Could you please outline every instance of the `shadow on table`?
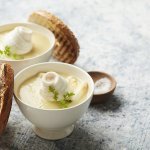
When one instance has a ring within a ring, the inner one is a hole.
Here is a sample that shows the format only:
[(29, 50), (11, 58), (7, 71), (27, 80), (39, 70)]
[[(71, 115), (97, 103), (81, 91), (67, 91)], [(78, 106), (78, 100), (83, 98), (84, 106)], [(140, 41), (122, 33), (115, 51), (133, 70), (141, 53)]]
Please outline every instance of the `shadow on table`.
[(101, 134), (99, 137), (99, 139), (94, 139), (94, 135), (92, 134), (90, 134), (90, 132), (83, 128), (78, 125), (77, 124), (72, 134), (69, 136), (63, 139), (55, 141), (45, 140), (35, 135), (31, 129), (31, 133), (19, 135), (17, 138), (15, 134), (11, 131), (15, 130), (9, 127), (2, 137), (0, 138), (2, 145), (0, 145), (0, 150), (1, 150), (1, 148), (10, 150), (8, 149), (14, 150), (21, 150), (19, 149), (27, 150), (31, 149), (32, 150), (34, 149), (39, 150), (104, 150), (107, 148), (104, 148), (104, 144), (103, 144), (105, 140), (103, 138)]
[[(92, 133), (83, 126), (83, 127), (79, 124), (77, 124), (72, 134), (68, 137), (61, 140), (54, 141), (50, 141), (42, 139), (36, 136), (32, 130), (30, 125), (28, 123), (27, 126), (17, 126), (12, 124), (8, 124), (6, 131), (0, 139), (0, 150), (1, 150), (1, 148), (5, 149), (9, 149), (13, 150), (22, 149), (26, 150), (30, 149), (43, 150), (49, 149), (54, 150), (103, 150), (108, 149), (108, 144), (111, 140), (107, 137), (106, 137), (102, 134), (98, 135), (94, 136), (96, 135), (92, 134), (96, 132), (92, 132)], [(94, 105), (89, 106), (92, 107), (98, 111), (114, 111), (112, 112), (118, 111), (122, 104), (120, 95), (119, 97), (114, 95), (106, 102), (102, 104)]]
[(121, 97), (115, 96), (117, 95), (112, 95), (109, 99), (108, 101), (107, 99), (107, 101), (100, 104), (93, 104), (89, 107), (93, 107), (97, 109), (98, 110), (107, 111), (111, 110), (112, 111), (116, 111), (120, 109), (118, 108), (120, 108), (122, 104), (121, 101)]
[(1, 150), (6, 149), (7, 150), (8, 149), (9, 150), (10, 148), (11, 141), (12, 141), (14, 137), (14, 133), (12, 131), (13, 128), (11, 128), (7, 126), (7, 128), (6, 128), (4, 133), (0, 136), (0, 150), (3, 149)]
[(106, 150), (104, 143), (105, 141), (103, 137), (103, 135), (99, 135), (99, 138), (97, 139), (94, 138), (94, 134), (90, 133), (87, 129), (83, 127), (83, 128), (77, 125), (76, 126), (76, 127), (73, 132), (70, 136), (64, 139), (60, 140), (54, 142), (55, 144), (56, 149), (59, 150)]

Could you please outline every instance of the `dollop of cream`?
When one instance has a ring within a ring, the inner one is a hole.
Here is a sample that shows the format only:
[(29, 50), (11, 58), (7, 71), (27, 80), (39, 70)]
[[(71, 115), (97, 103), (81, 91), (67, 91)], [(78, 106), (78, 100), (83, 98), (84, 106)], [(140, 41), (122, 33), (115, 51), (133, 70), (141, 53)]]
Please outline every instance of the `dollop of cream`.
[(5, 48), (7, 46), (8, 46), (12, 49), (10, 49), (11, 53), (16, 53), (14, 54), (22, 55), (28, 53), (32, 50), (32, 30), (26, 27), (22, 26), (19, 26), (15, 28), (7, 34), (6, 34), (2, 43), (2, 47)]
[(53, 96), (53, 94), (48, 91), (50, 90), (48, 90), (50, 86), (55, 88), (59, 94), (59, 99), (61, 99), (63, 94), (66, 92), (67, 86), (67, 81), (64, 77), (60, 75), (55, 72), (49, 72), (45, 73), (42, 77), (42, 85), (40, 91), (41, 96), (46, 100), (53, 101), (54, 101)]

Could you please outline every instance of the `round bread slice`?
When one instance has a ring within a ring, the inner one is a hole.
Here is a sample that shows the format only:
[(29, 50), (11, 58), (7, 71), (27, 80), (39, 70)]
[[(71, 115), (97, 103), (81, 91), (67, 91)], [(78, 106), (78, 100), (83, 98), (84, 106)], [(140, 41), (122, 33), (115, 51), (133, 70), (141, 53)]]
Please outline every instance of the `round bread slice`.
[(10, 65), (5, 63), (1, 63), (3, 64), (0, 64), (0, 135), (2, 134), (5, 129), (6, 125), (8, 121), (9, 116), (12, 104), (13, 91), (14, 81), (14, 72)]
[(32, 22), (43, 26), (51, 30), (54, 34), (56, 39), (56, 43), (52, 53), (52, 56), (56, 59), (63, 62), (73, 64), (77, 59), (79, 55), (79, 45), (77, 40), (73, 33), (59, 18), (52, 14), (48, 12), (44, 11), (35, 11), (37, 12), (33, 12), (29, 17), (29, 22)]

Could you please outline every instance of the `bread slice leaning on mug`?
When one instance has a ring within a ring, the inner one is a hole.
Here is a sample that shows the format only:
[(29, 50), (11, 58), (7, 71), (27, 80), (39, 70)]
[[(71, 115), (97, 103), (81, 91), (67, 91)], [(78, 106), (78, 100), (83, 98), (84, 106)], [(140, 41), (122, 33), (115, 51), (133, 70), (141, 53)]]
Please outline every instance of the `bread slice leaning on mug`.
[(1, 63), (0, 66), (0, 135), (4, 132), (6, 125), (8, 121), (9, 116), (12, 104), (13, 91), (14, 83), (14, 72), (10, 65), (5, 63)]

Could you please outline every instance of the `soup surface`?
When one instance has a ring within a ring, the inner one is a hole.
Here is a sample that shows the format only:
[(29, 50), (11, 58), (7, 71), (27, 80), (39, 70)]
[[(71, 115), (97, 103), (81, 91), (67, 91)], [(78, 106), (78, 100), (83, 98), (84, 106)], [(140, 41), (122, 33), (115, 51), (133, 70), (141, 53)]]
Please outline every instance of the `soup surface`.
[[(84, 101), (87, 95), (88, 89), (88, 84), (77, 77), (68, 75), (63, 73), (56, 73), (60, 76), (64, 78), (67, 84), (65, 91), (65, 92), (62, 93), (56, 90), (54, 85), (53, 88), (50, 86), (48, 87), (50, 88), (44, 87), (43, 89), (42, 77), (47, 73), (39, 73), (34, 76), (28, 79), (22, 83), (20, 87), (18, 92), (18, 96), (22, 102), (33, 107), (44, 109), (58, 109), (70, 107), (74, 106)], [(44, 98), (41, 93), (41, 88), (44, 92)], [(51, 78), (47, 79), (48, 81), (53, 80), (52, 76)], [(65, 95), (67, 99), (66, 100), (68, 101), (64, 101), (64, 99)], [(62, 91), (62, 87), (65, 87), (61, 85), (60, 87), (61, 87), (60, 91)], [(57, 92), (57, 97), (55, 98), (56, 95), (55, 95)]]
[[(21, 55), (22, 57), (19, 58), (21, 59), (26, 59), (38, 56), (45, 52), (49, 49), (50, 45), (50, 42), (47, 36), (39, 32), (32, 30), (33, 34), (32, 32), (32, 44), (33, 48), (32, 49), (29, 53)], [(4, 31), (6, 32), (1, 32), (0, 35), (0, 46), (1, 44), (2, 43), (5, 36), (7, 36), (7, 34), (11, 31)], [(0, 58), (7, 59), (12, 59), (11, 57), (7, 57), (0, 55)]]

